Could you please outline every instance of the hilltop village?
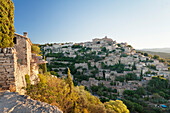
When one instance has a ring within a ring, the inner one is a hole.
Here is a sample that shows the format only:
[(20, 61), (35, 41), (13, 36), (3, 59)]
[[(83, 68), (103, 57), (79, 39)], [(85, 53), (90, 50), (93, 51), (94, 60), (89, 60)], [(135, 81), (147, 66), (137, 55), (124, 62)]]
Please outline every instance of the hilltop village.
[[(168, 65), (163, 61), (157, 58), (157, 56), (151, 56), (146, 53), (138, 52), (130, 45), (126, 43), (118, 43), (110, 38), (105, 37), (101, 39), (96, 38), (91, 41), (93, 42), (75, 43), (59, 43), (40, 45), (41, 49), (46, 57), (46, 59), (48, 62), (48, 70), (55, 75), (62, 77), (68, 75), (66, 70), (69, 66), (75, 84), (80, 85), (84, 85), (89, 90), (98, 96), (103, 97), (107, 97), (110, 93), (114, 95), (122, 96), (124, 90), (136, 90), (138, 87), (145, 86), (152, 77), (156, 77), (160, 76), (166, 79), (170, 79), (170, 72), (168, 69)], [(104, 87), (108, 91), (96, 90), (101, 88), (99, 87)]]

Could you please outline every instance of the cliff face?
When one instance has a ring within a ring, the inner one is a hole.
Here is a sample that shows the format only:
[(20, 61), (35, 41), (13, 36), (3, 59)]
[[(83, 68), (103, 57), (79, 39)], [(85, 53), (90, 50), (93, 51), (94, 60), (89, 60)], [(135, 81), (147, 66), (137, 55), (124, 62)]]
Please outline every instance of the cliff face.
[(0, 92), (0, 113), (11, 113), (9, 112), (14, 113), (63, 113), (58, 107), (54, 106), (51, 105), (46, 103), (30, 99), (27, 99), (30, 97), (23, 95), (19, 95), (19, 94), (14, 92), (10, 92), (6, 91), (7, 92)]

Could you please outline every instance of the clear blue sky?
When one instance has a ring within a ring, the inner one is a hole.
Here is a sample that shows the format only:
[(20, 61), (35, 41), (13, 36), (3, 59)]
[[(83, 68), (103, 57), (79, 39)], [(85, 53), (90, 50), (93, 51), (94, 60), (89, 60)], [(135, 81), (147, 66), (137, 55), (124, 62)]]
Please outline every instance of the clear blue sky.
[(22, 34), (22, 32), (27, 31), (29, 37), (33, 43), (69, 42), (77, 42), (90, 41), (94, 38), (98, 37), (99, 38), (106, 36), (110, 37), (118, 42), (127, 42), (136, 48), (149, 48), (170, 47), (170, 0), (13, 0), (15, 7), (15, 28), (17, 33)]

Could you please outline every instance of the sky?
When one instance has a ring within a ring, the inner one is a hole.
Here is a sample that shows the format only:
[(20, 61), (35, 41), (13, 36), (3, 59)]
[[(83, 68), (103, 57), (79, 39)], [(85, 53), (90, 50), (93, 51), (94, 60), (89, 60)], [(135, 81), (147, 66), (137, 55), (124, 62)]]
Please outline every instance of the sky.
[(126, 42), (131, 45), (136, 49), (149, 48), (159, 48), (170, 47), (170, 0), (13, 0), (15, 7), (15, 15), (14, 24), (16, 33), (23, 34), (23, 32), (28, 32), (28, 37), (31, 39), (32, 43), (37, 43), (41, 44), (48, 43), (74, 42), (81, 42), (90, 41), (94, 38), (102, 38), (106, 36), (118, 42)]

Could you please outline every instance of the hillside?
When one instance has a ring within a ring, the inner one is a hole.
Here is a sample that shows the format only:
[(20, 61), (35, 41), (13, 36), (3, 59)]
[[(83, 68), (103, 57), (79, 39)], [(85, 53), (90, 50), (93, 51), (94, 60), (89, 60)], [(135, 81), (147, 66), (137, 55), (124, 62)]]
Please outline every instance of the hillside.
[[(91, 41), (87, 42), (77, 43), (59, 43), (40, 45), (42, 52), (48, 62), (47, 67), (49, 72), (59, 78), (63, 78), (67, 76), (67, 67), (69, 67), (71, 71), (71, 75), (75, 86), (83, 85), (86, 89), (99, 98), (101, 102), (106, 103), (111, 100), (115, 100), (119, 99), (123, 101), (127, 107), (131, 112), (135, 111), (141, 113), (144, 109), (148, 112), (162, 111), (163, 109), (152, 107), (158, 104), (163, 104), (167, 105), (167, 101), (169, 100), (169, 95), (162, 95), (161, 93), (167, 94), (168, 90), (167, 79), (169, 79), (170, 72), (168, 66), (164, 64), (165, 60), (164, 59), (160, 59), (159, 56), (151, 56), (146, 53), (138, 52), (130, 45), (126, 43), (119, 43), (110, 39), (110, 38), (105, 37), (101, 39), (96, 38)], [(154, 89), (154, 87), (152, 88), (152, 84), (162, 84), (162, 82), (166, 84), (164, 90), (160, 89), (156, 91), (150, 89)], [(154, 93), (158, 93), (158, 97), (145, 99), (142, 97), (149, 95), (150, 97), (155, 96)], [(156, 77), (163, 74), (162, 81), (158, 79), (152, 80), (152, 77)], [(147, 87), (151, 88), (148, 90)], [(150, 83), (151, 85), (147, 84)], [(148, 105), (146, 104), (151, 103)]]
[(170, 53), (170, 48), (155, 48), (151, 49), (141, 49), (141, 51), (146, 51), (157, 52), (166, 53)]
[(6, 91), (7, 92), (0, 92), (0, 113), (36, 113), (34, 112), (39, 113), (52, 113), (50, 112), (57, 113), (63, 113), (62, 111), (55, 106), (53, 106), (49, 104), (42, 102), (36, 100), (28, 99), (28, 96), (24, 95), (19, 95), (19, 94), (14, 92), (10, 92)]

